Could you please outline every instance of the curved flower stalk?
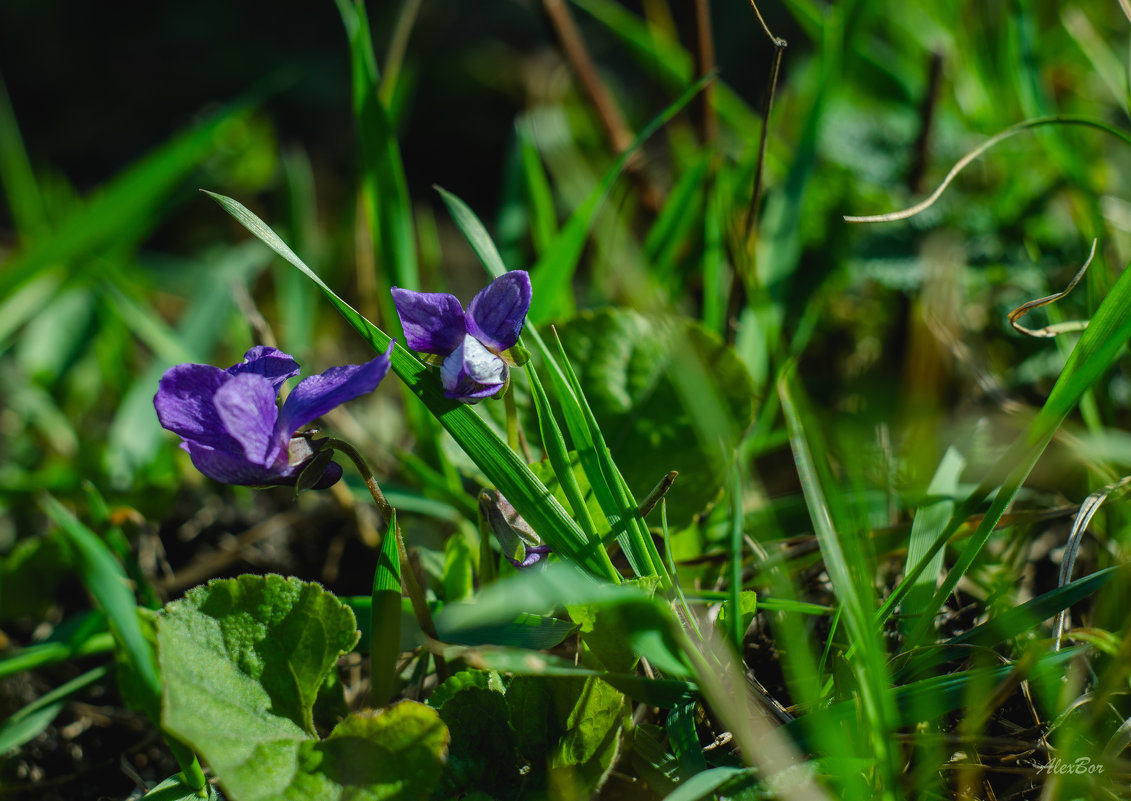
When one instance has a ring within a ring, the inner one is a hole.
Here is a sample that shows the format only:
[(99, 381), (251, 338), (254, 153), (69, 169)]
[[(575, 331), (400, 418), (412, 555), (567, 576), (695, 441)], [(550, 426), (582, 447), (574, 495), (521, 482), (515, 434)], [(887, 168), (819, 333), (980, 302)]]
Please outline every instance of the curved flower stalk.
[(515, 270), (498, 277), (476, 295), (465, 311), (456, 297), (446, 293), (424, 293), (394, 287), (391, 291), (409, 347), (423, 354), (431, 355), (433, 363), (440, 363), (442, 382), (446, 397), (469, 403), (501, 394), (509, 385), (509, 369), (525, 362), (525, 354), (516, 347), (532, 298), (530, 279), (525, 271)]
[[(183, 437), (182, 448), (188, 452), (199, 472), (222, 483), (253, 486), (294, 485), (302, 478), (302, 487), (324, 489), (334, 484), (343, 475), (341, 466), (329, 460), (329, 453), (322, 453), (325, 443), (295, 433), (301, 428), (339, 405), (374, 390), (388, 371), (392, 343), (388, 351), (365, 364), (339, 366), (300, 381), (280, 408), (277, 401), (282, 383), (300, 373), (300, 367), (289, 354), (270, 347), (256, 346), (247, 351), (243, 362), (223, 370), (209, 365), (183, 364), (172, 367), (162, 376), (154, 403), (161, 426)], [(322, 472), (312, 476), (302, 476), (308, 467)]]

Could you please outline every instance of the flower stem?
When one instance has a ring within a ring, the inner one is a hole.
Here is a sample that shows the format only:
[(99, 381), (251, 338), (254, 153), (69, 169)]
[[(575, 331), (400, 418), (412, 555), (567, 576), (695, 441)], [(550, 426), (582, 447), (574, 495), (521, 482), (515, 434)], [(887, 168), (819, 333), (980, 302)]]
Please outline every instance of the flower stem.
[(181, 769), (181, 774), (185, 783), (201, 798), (208, 798), (208, 783), (195, 753), (188, 747), (166, 733), (165, 740)]
[(504, 400), (506, 416), (506, 430), (508, 446), (517, 453), (519, 448), (518, 425), (516, 404), (514, 394), (514, 389), (513, 384), (508, 387), (504, 396)]
[[(393, 529), (401, 565), (401, 578), (404, 589), (410, 600), (419, 625), (426, 637), (438, 641), (439, 637), (422, 589), (417, 580), (405, 546), (399, 523), (398, 521)], [(336, 439), (327, 439), (327, 445), (344, 454), (352, 460), (362, 477), (386, 526), (394, 519), (393, 509), (381, 490), (366, 462), (357, 450), (347, 442)], [(446, 661), (439, 653), (433, 653), (438, 681), (442, 682), (448, 675)]]

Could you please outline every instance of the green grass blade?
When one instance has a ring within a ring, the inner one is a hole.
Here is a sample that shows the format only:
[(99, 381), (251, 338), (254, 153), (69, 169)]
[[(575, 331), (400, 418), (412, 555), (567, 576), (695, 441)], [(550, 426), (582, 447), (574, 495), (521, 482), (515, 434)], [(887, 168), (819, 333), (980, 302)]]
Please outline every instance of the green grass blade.
[[(661, 83), (669, 89), (685, 85), (693, 76), (694, 68), (692, 56), (674, 39), (654, 35), (648, 24), (638, 16), (626, 10), (624, 5), (613, 0), (573, 0), (574, 4), (581, 8), (603, 24), (624, 43), (636, 59)], [(758, 117), (742, 99), (724, 82), (716, 80), (714, 103), (721, 119), (740, 131), (751, 135), (761, 127)]]
[(1097, 591), (1118, 575), (1127, 573), (1128, 569), (1125, 565), (1115, 565), (1038, 596), (950, 639), (937, 648), (932, 648), (920, 656), (914, 656), (899, 675), (904, 680), (945, 662), (968, 657), (970, 645), (991, 647), (1029, 631)]
[(573, 311), (573, 304), (571, 283), (598, 209), (634, 152), (697, 95), (714, 76), (706, 76), (683, 91), (679, 97), (644, 127), (633, 142), (606, 171), (597, 185), (587, 198), (571, 215), (550, 249), (531, 269), (531, 281), (534, 289), (529, 316), (536, 323)]
[(493, 278), (498, 278), (509, 270), (484, 225), (467, 204), (455, 195), (436, 185), (435, 189), (445, 204), (455, 223), (468, 242), (488, 273)]
[(402, 599), (399, 556), (396, 540), (396, 513), (394, 509), (383, 540), (372, 586), (370, 616), (371, 703), (376, 708), (383, 706), (392, 699), (396, 676), (396, 664), (400, 651)]
[(13, 713), (0, 727), (0, 755), (5, 754), (34, 738), (48, 727), (62, 709), (68, 698), (109, 675), (111, 669), (111, 665), (102, 665), (86, 672), (47, 693)]
[(872, 621), (872, 613), (863, 596), (864, 587), (870, 586), (870, 571), (863, 573), (855, 542), (841, 543), (852, 530), (852, 524), (843, 512), (838, 512), (839, 504), (830, 505), (831, 493), (837, 492), (824, 461), (825, 451), (814, 420), (806, 407), (804, 395), (791, 366), (785, 370), (778, 384), (778, 391), (800, 480), (826, 569), (836, 595), (842, 606), (852, 639), (856, 646), (857, 658), (850, 661), (859, 689), (865, 717), (871, 730), (869, 739), (885, 792), (893, 792), (899, 773), (896, 754), (890, 747), (890, 736), (895, 727), (895, 712), (885, 691), (889, 683), (886, 667), (886, 652)]
[(588, 476), (592, 487), (602, 482), (611, 491), (616, 513), (625, 525), (623, 533), (617, 536), (631, 565), (638, 576), (660, 576), (664, 587), (670, 586), (670, 578), (648, 530), (637, 510), (637, 504), (613, 460), (596, 419), (589, 406), (580, 383), (570, 364), (564, 348), (555, 335), (559, 359), (567, 381), (583, 417), (584, 426), (589, 432), (594, 457), (599, 469), (600, 479), (595, 476)]
[(1131, 270), (1125, 270), (1105, 298), (1074, 348), (1046, 401), (1026, 432), (1020, 436), (1000, 459), (992, 472), (956, 510), (950, 521), (925, 555), (904, 579), (880, 609), (878, 615), (880, 621), (886, 620), (934, 555), (966, 519), (977, 510), (986, 497), (996, 488), (997, 492), (989, 510), (934, 596), (908, 641), (909, 648), (915, 646), (927, 632), (937, 611), (988, 541), (997, 523), (1053, 437), (1082, 396), (1114, 363), (1131, 337)]
[(95, 192), (87, 202), (53, 226), (51, 236), (38, 239), (6, 262), (0, 272), (0, 297), (8, 297), (16, 287), (21, 286), (48, 267), (69, 262), (76, 257), (105, 247), (139, 239), (157, 220), (157, 211), (190, 172), (208, 156), (223, 147), (248, 111), (249, 102), (245, 101), (231, 106), (160, 146)]
[(0, 179), (16, 229), (24, 240), (31, 240), (46, 231), (48, 222), (37, 179), (31, 167), (15, 114), (2, 77), (0, 77)]
[(531, 387), (543, 448), (552, 465), (555, 474), (582, 530), (593, 541), (596, 531), (593, 522), (570, 463), (567, 445), (553, 413), (548, 397), (535, 370), (528, 367), (527, 372)]
[(114, 643), (112, 636), (107, 632), (105, 618), (100, 612), (92, 611), (83, 615), (80, 619), (67, 621), (58, 628), (47, 641), (9, 652), (0, 662), (0, 679), (16, 673), (112, 650)]
[(530, 232), (535, 251), (540, 258), (549, 252), (558, 234), (558, 225), (553, 193), (538, 151), (527, 125), (521, 122), (516, 126), (517, 141), (530, 222)]
[(386, 270), (392, 285), (418, 291), (419, 281), (411, 204), (397, 140), (386, 110), (379, 97), (379, 77), (365, 5), (361, 1), (336, 0), (348, 36), (353, 84), (353, 109), (358, 128), (358, 138), (362, 164), (362, 195), (373, 241), (378, 248), (381, 266)]
[(138, 607), (125, 572), (104, 543), (57, 500), (50, 496), (43, 496), (43, 506), (46, 513), (60, 528), (75, 551), (78, 571), (85, 587), (105, 615), (111, 631), (119, 647), (131, 664), (146, 694), (146, 712), (154, 722), (159, 720), (161, 697), (161, 684), (153, 647), (143, 633), (138, 616)]
[[(419, 398), (467, 454), (527, 521), (552, 548), (594, 575), (615, 582), (618, 578), (602, 547), (589, 543), (586, 536), (544, 485), (535, 477), (528, 467), (469, 406), (446, 398), (436, 377), (409, 351), (397, 344), (391, 355), (392, 368), (415, 396)], [(261, 220), (236, 201), (223, 196), (208, 192), (218, 203), (254, 235), (312, 280), (356, 331), (378, 352), (384, 352), (390, 342), (390, 338), (339, 297)]]
[[(917, 509), (912, 526), (905, 569), (905, 573), (911, 570), (929, 551), (939, 532), (944, 529), (953, 512), (954, 500), (942, 500)], [(906, 633), (927, 610), (929, 602), (934, 592), (943, 562), (942, 550), (936, 552), (909, 590), (902, 607), (901, 627)], [(945, 454), (927, 488), (927, 496), (953, 497), (957, 490), (958, 480), (965, 465), (965, 459), (952, 447)]]

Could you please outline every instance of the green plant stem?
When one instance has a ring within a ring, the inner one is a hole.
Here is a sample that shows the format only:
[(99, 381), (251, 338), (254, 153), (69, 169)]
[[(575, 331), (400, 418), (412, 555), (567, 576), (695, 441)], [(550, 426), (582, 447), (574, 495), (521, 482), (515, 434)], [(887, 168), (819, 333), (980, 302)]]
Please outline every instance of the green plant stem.
[[(398, 554), (401, 564), (401, 578), (404, 589), (409, 598), (419, 625), (425, 636), (435, 641), (440, 640), (422, 589), (416, 579), (404, 542), (399, 523), (392, 528), (396, 539)], [(394, 519), (393, 509), (384, 495), (361, 454), (347, 442), (335, 439), (329, 439), (326, 444), (349, 457), (354, 463), (362, 477), (386, 526)], [(441, 682), (449, 676), (446, 661), (439, 653), (433, 653), (437, 676)]]
[(165, 734), (166, 743), (181, 768), (181, 774), (185, 782), (195, 793), (198, 797), (207, 798), (208, 794), (207, 789), (208, 783), (196, 755), (191, 749), (169, 735)]
[(506, 427), (507, 443), (510, 448), (516, 452), (519, 450), (519, 445), (517, 411), (513, 386), (508, 386), (504, 395), (504, 399), (506, 418)]

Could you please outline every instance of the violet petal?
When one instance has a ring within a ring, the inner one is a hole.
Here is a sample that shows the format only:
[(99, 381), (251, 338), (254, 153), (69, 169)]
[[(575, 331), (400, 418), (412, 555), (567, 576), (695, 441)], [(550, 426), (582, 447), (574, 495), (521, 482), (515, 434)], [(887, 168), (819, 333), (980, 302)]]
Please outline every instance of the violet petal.
[(535, 564), (540, 561), (551, 552), (550, 546), (545, 544), (537, 546), (528, 546), (525, 550), (525, 557), (521, 562), (517, 560), (507, 557), (510, 562), (517, 568), (527, 568)]
[(226, 372), (232, 375), (247, 373), (259, 374), (270, 380), (277, 394), (282, 385), (286, 380), (299, 374), (300, 367), (291, 356), (275, 348), (264, 346), (254, 346), (245, 353), (244, 362), (228, 368)]
[(441, 377), (446, 397), (468, 401), (479, 400), (493, 395), (504, 386), (508, 375), (508, 368), (501, 358), (492, 353), (474, 337), (468, 334), (458, 348), (447, 357), (441, 367)]
[(388, 371), (393, 342), (385, 353), (362, 365), (349, 365), (334, 367), (321, 374), (308, 377), (299, 383), (288, 397), (282, 408), (277, 427), (280, 438), (288, 441), (294, 432), (337, 406), (375, 389)]
[(276, 425), (279, 414), (276, 391), (267, 377), (253, 373), (242, 373), (231, 377), (215, 394), (214, 403), (222, 424), (229, 434), (240, 444), (244, 457), (252, 464), (270, 468), (275, 462), (285, 441), (281, 443), (276, 434)]
[(523, 327), (531, 303), (532, 291), (529, 276), (525, 271), (515, 270), (498, 277), (476, 295), (469, 305), (467, 315), (467, 331), (496, 353), (509, 349), (516, 344)]
[(237, 452), (241, 448), (231, 437), (223, 425), (213, 402), (214, 395), (221, 386), (231, 380), (232, 376), (224, 370), (209, 365), (181, 364), (168, 369), (160, 380), (158, 391), (153, 401), (161, 425), (185, 439), (198, 442), (211, 448)]
[(249, 462), (242, 454), (218, 450), (193, 441), (186, 441), (181, 445), (190, 455), (194, 465), (203, 475), (223, 483), (239, 485), (264, 485), (284, 483), (292, 471), (289, 467), (282, 472)]
[(466, 332), (464, 313), (459, 301), (452, 295), (444, 293), (422, 293), (393, 287), (391, 292), (406, 338), (408, 347), (419, 352), (447, 355), (459, 346)]

